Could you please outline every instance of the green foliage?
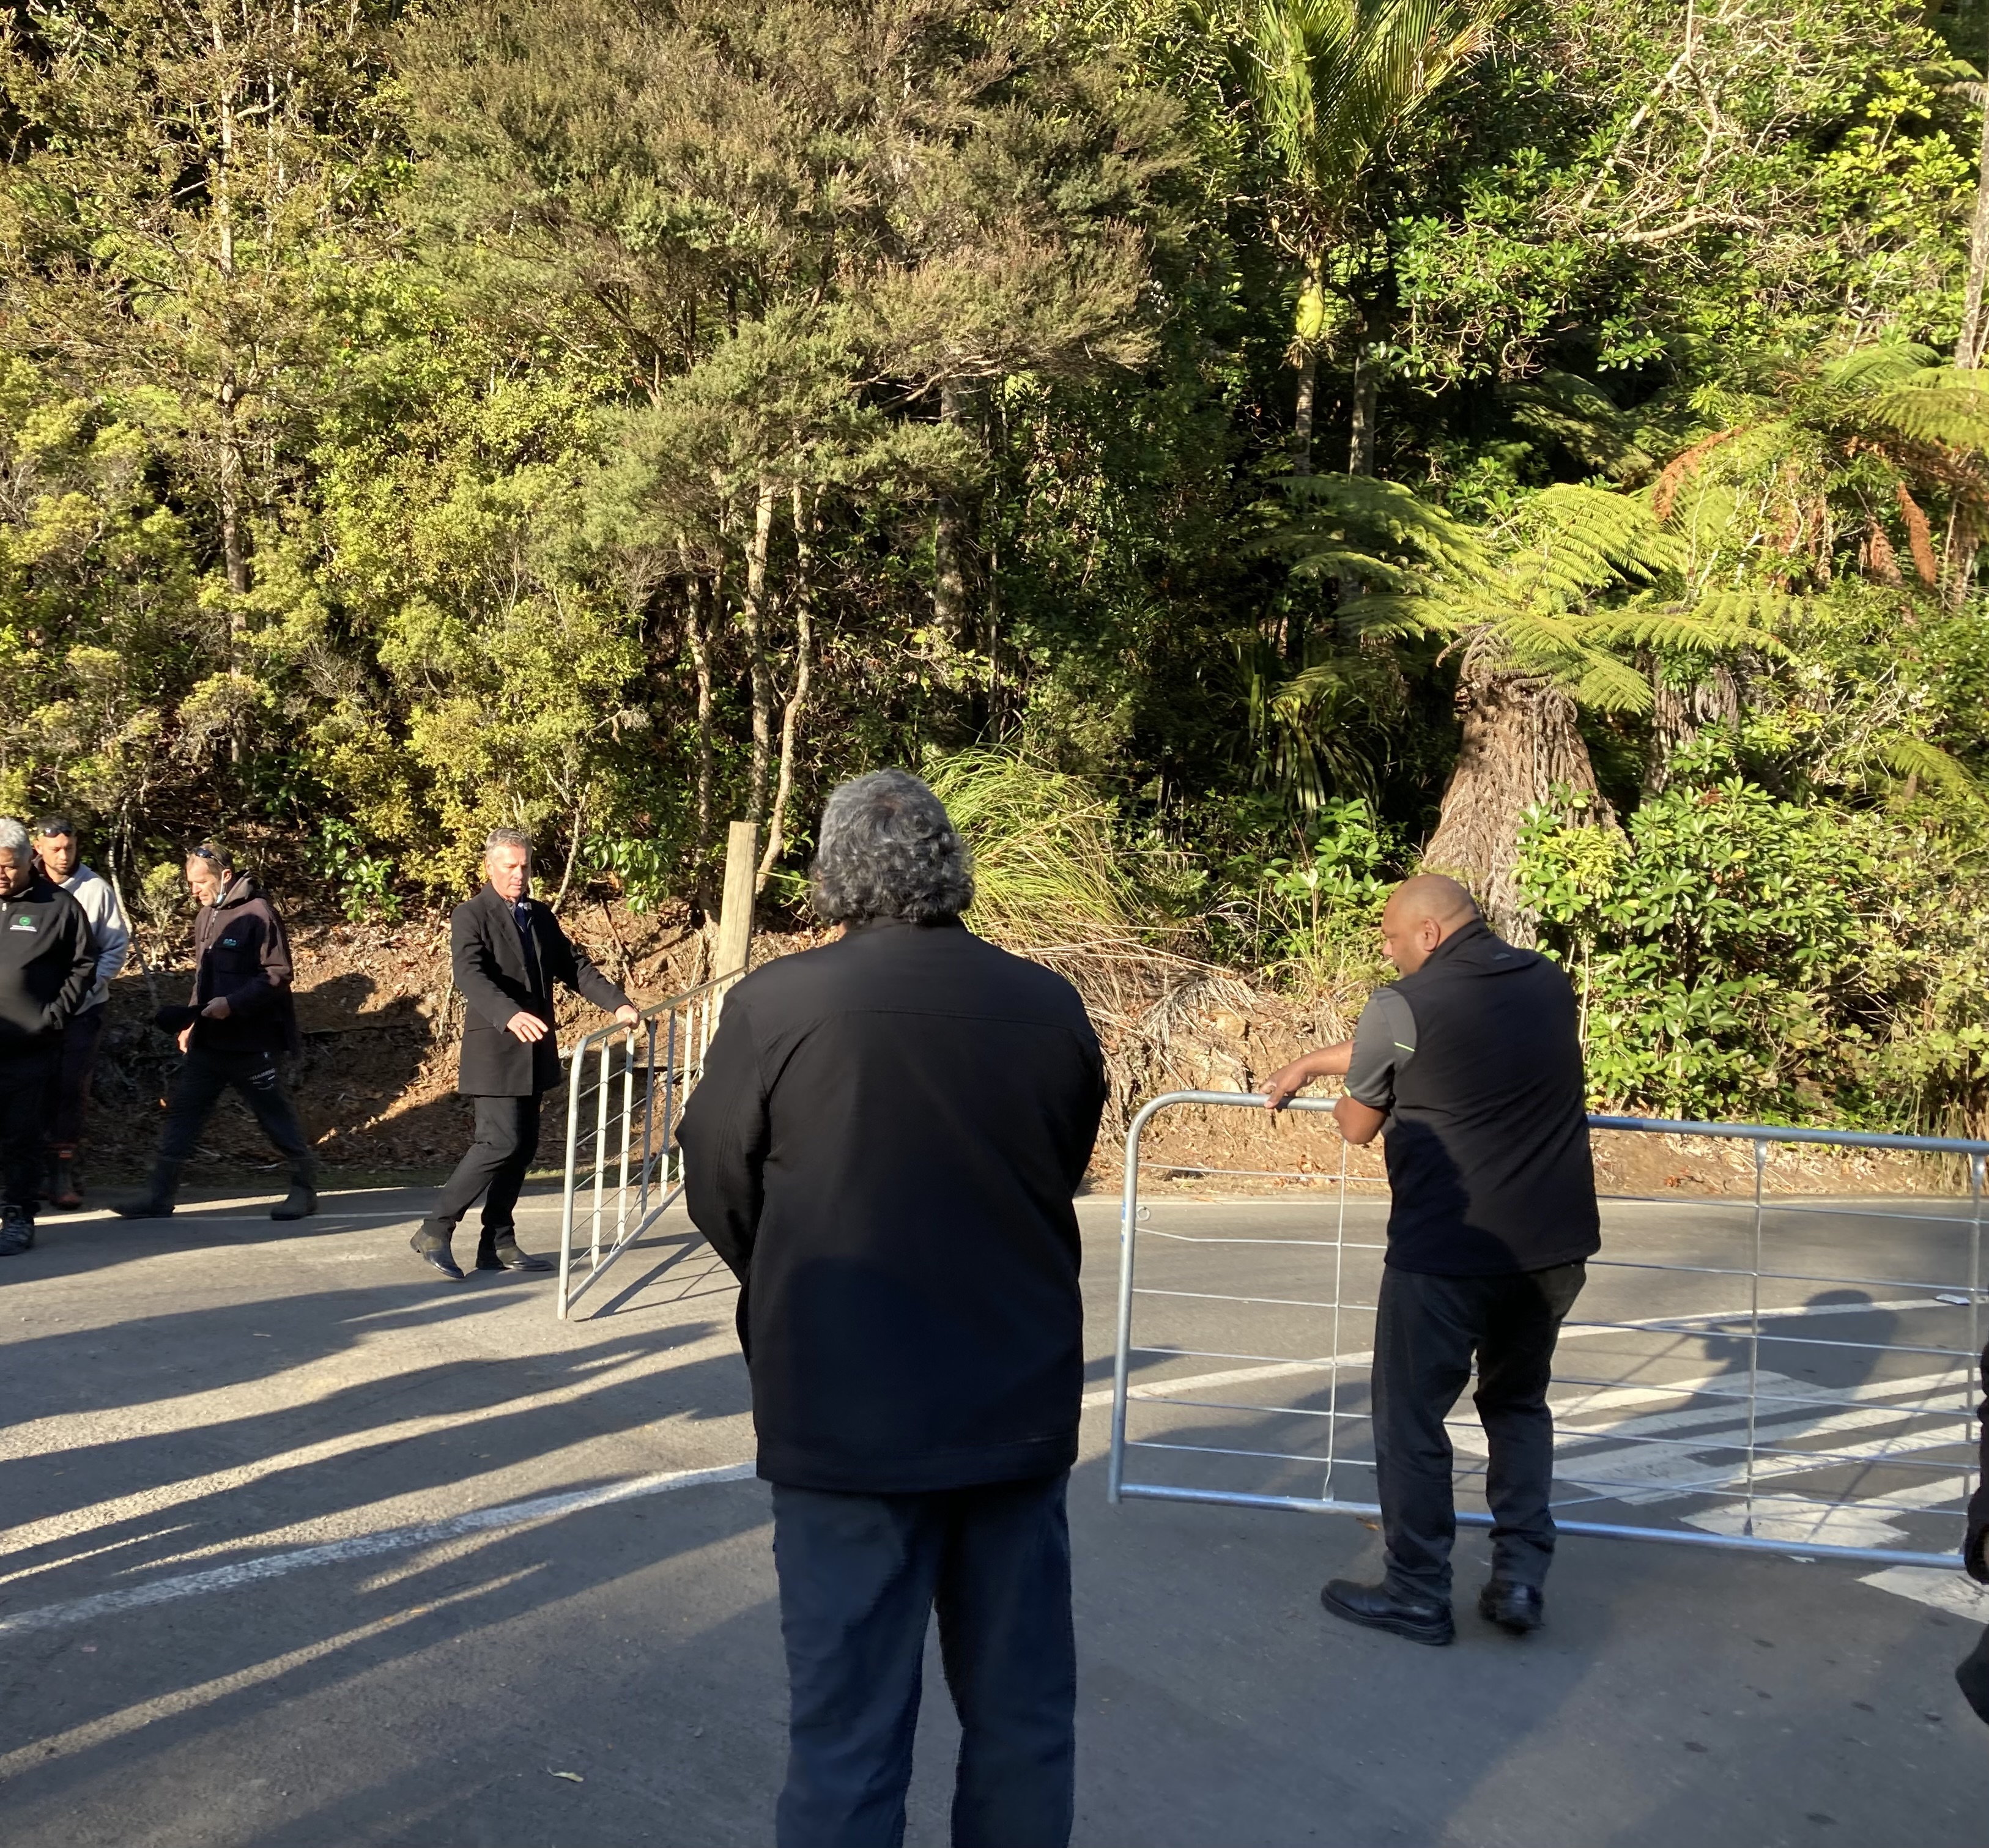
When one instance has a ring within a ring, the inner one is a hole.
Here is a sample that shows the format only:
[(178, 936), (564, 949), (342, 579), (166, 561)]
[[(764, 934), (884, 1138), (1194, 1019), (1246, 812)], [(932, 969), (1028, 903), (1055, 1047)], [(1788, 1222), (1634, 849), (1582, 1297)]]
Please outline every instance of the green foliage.
[(1581, 995), (1591, 1092), (1601, 1108), (1645, 1109), (1686, 1119), (1846, 1122), (1881, 1129), (1952, 1128), (1975, 1120), (1989, 1075), (1989, 1036), (1968, 986), (1984, 966), (1980, 930), (1989, 909), (1980, 870), (1918, 823), (1786, 801), (1732, 774), (1685, 781), (1642, 805), (1621, 835), (1540, 818), (1523, 845), (1520, 879)]
[[(0, 22), (0, 811), (73, 807), (159, 921), (181, 902), (172, 853), (213, 831), (350, 916), (459, 892), (493, 821), (533, 828), (546, 883), (709, 904), (727, 817), (769, 825), (764, 902), (798, 907), (812, 812), (835, 780), (882, 763), (930, 763), (981, 855), (980, 926), (1050, 956), (1218, 956), (1297, 989), (1349, 997), (1374, 976), (1374, 903), (1433, 841), (1509, 895), (1519, 814), (1560, 783), (1596, 827), (1530, 830), (1514, 930), (1539, 929), (1585, 971), (1599, 1083), (1645, 1107), (1980, 1124), (1989, 647), (1977, 558), (1989, 530), (1989, 392), (1953, 355), (1980, 144), (1980, 90), (1911, 0), (1752, 0), (1712, 11), (1678, 0), (1112, 0), (1079, 8), (1025, 0), (439, 0), (433, 5), (34, 0)], [(1301, 391), (1313, 442), (1374, 474), (1293, 476)]]

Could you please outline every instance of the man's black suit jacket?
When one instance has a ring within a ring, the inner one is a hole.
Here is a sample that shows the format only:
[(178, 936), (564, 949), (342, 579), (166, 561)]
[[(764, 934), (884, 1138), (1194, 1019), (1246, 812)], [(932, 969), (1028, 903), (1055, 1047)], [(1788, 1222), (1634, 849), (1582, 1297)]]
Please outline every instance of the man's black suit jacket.
[(744, 1284), (740, 1308), (763, 1477), (799, 1487), (873, 1494), (937, 1490), (1052, 1474), (1074, 1460), (1083, 1384), (1079, 1237), (1072, 1199), (1092, 1151), (1105, 1093), (1102, 1054), (1079, 997), (1059, 975), (996, 948), (961, 927), (879, 922), (853, 929), (839, 942), (767, 963), (733, 988), (680, 1127), (690, 1217)]
[(521, 1010), (551, 1024), (553, 984), (561, 982), (601, 1008), (612, 1011), (628, 1003), (626, 995), (596, 969), (584, 951), (570, 943), (550, 909), (536, 900), (527, 900), (544, 993), (534, 993), (529, 979), (519, 929), (509, 905), (487, 883), (473, 899), (456, 907), (452, 916), (452, 966), (454, 981), (468, 1004), (459, 1061), (459, 1093), (471, 1095), (526, 1096), (544, 1092), (559, 1082), (561, 1071), (554, 1034), (528, 1045), (505, 1031), (507, 1023)]

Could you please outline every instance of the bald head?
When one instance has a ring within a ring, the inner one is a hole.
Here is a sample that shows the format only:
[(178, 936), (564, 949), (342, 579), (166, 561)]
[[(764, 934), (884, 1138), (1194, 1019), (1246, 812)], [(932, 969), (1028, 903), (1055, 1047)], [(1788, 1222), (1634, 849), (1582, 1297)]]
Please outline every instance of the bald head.
[(1403, 974), (1412, 973), (1445, 939), (1479, 917), (1479, 909), (1467, 889), (1456, 880), (1442, 875), (1419, 875), (1398, 885), (1384, 906), (1381, 923), (1384, 953)]

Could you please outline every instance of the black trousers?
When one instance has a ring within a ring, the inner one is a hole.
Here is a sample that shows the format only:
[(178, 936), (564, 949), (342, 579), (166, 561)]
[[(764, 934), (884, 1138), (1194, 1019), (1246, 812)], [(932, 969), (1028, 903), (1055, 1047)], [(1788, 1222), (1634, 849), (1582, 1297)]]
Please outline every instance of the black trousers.
[(1377, 1479), (1390, 1590), (1404, 1598), (1448, 1600), (1455, 1522), (1452, 1493), (1452, 1447), (1443, 1423), (1467, 1385), (1475, 1353), (1479, 1375), (1474, 1402), (1489, 1447), (1486, 1495), (1493, 1515), (1493, 1576), (1537, 1589), (1545, 1581), (1556, 1535), (1550, 1509), (1554, 1426), (1546, 1398), (1559, 1327), (1585, 1281), (1585, 1265), (1578, 1262), (1534, 1272), (1489, 1277), (1438, 1277), (1384, 1267), (1377, 1308), (1373, 1393)]
[(1064, 1471), (1048, 1477), (922, 1494), (853, 1495), (774, 1484), (774, 1548), (791, 1691), (791, 1751), (774, 1823), (777, 1848), (896, 1848), (902, 1842), (928, 1616), (937, 1608), (942, 1662), (962, 1728), (951, 1823), (953, 1848), (1066, 1848), (1072, 1826), (1074, 1797), (1075, 1657)]
[(524, 1096), (476, 1096), (474, 1139), (446, 1184), (430, 1221), (452, 1228), (482, 1197), (482, 1243), (488, 1246), (498, 1235), (513, 1231), (516, 1203), (538, 1144), (541, 1093)]
[(63, 1032), (59, 1051), (52, 1064), (43, 1097), (43, 1125), (46, 1140), (53, 1148), (73, 1148), (81, 1140), (92, 1078), (107, 1016), (107, 1004), (100, 1004), (73, 1017)]
[(55, 1046), (0, 1053), (0, 1196), (6, 1205), (19, 1207), (32, 1220), (38, 1199), (42, 1164), (42, 1106), (48, 1078), (59, 1054)]
[(277, 1055), (271, 1051), (213, 1052), (195, 1048), (187, 1053), (170, 1088), (158, 1154), (160, 1163), (175, 1171), (191, 1156), (202, 1128), (224, 1092), (231, 1088), (247, 1104), (266, 1137), (290, 1163), (293, 1178), (308, 1183), (315, 1170), (312, 1152), (282, 1081)]

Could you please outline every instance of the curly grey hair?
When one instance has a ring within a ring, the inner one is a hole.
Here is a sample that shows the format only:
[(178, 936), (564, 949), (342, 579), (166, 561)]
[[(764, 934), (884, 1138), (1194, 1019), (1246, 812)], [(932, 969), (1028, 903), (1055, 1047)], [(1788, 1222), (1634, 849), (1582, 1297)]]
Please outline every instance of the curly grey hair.
[(974, 886), (971, 854), (937, 796), (923, 780), (901, 770), (885, 770), (861, 776), (834, 789), (824, 809), (812, 878), (812, 899), (817, 913), (829, 921), (855, 922), (883, 918), (928, 924), (955, 919), (973, 902)]
[(0, 817), (0, 851), (9, 851), (15, 855), (17, 865), (25, 865), (30, 851), (30, 837), (25, 826), (18, 819), (10, 817)]

